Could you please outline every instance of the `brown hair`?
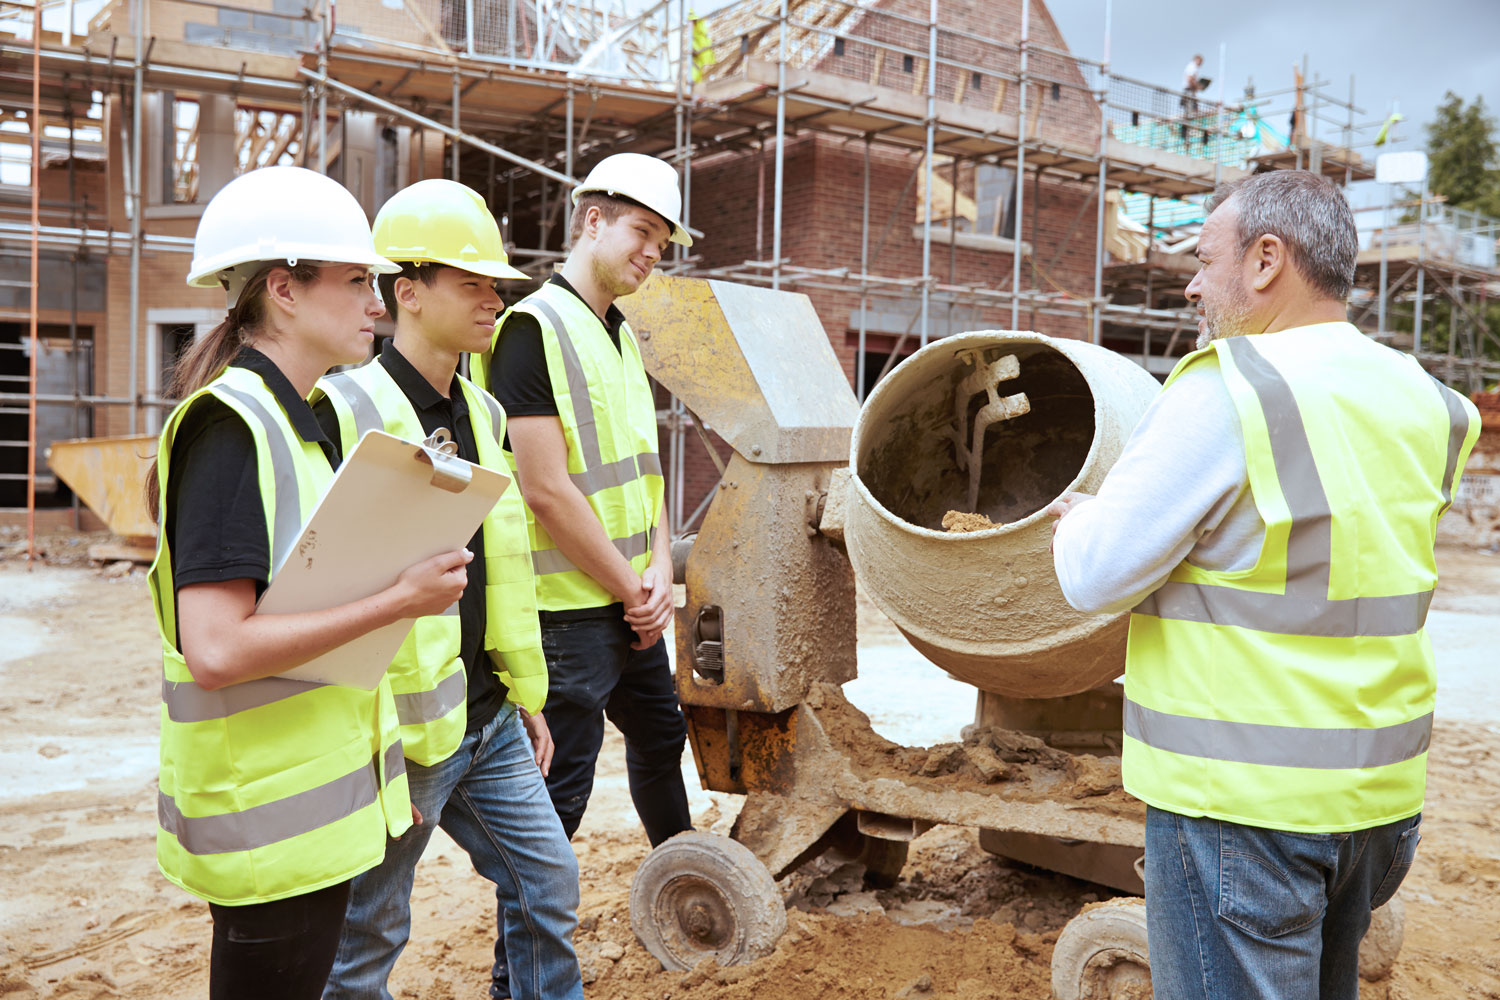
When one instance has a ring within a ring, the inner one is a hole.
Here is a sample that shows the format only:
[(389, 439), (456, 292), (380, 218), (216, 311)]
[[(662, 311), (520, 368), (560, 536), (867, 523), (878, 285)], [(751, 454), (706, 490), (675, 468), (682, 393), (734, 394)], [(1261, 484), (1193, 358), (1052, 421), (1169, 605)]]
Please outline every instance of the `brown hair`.
[[(207, 334), (198, 338), (173, 366), (167, 392), (170, 398), (183, 400), (216, 379), (244, 346), (248, 345), (264, 324), (266, 314), (264, 297), (270, 273), (278, 267), (288, 269), (294, 282), (305, 285), (317, 280), (318, 268), (305, 262), (292, 265), (281, 262), (264, 267), (245, 284), (237, 300), (222, 321)], [(158, 458), (152, 461), (144, 486), (147, 509), (154, 522), (159, 520), (160, 486), (158, 479)]]
[(580, 196), (574, 208), (571, 216), (569, 237), (570, 243), (576, 245), (581, 238), (585, 219), (589, 208), (598, 208), (605, 223), (613, 223), (627, 207), (638, 204), (632, 200), (613, 196), (600, 191), (589, 191)]

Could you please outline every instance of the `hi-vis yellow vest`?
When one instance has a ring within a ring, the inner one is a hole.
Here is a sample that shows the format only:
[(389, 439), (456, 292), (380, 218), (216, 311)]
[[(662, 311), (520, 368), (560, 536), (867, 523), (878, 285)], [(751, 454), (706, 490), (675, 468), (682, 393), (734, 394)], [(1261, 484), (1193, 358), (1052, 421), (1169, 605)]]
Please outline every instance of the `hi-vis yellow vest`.
[[(664, 493), (658, 446), (655, 404), (634, 334), (626, 322), (620, 325), (620, 346), (617, 350), (601, 320), (578, 296), (550, 281), (512, 308), (530, 314), (540, 325), (552, 389), (567, 444), (568, 473), (619, 551), (639, 574), (649, 566), (654, 533)], [(540, 609), (550, 611), (602, 607), (616, 602), (616, 596), (574, 565), (559, 549), (528, 507), (527, 517)], [(487, 388), (494, 342), (489, 351), (472, 359), (471, 375)]]
[(1235, 572), (1212, 572), (1184, 563), (1131, 614), (1125, 689), (1123, 774), (1126, 790), (1153, 806), (1181, 813), (1288, 831), (1331, 832), (1368, 828), (1414, 815), (1423, 807), (1426, 756), (1435, 701), (1434, 659), (1423, 625), (1437, 578), (1433, 551), (1437, 521), (1447, 508), (1480, 426), (1473, 404), (1423, 372), (1413, 359), (1376, 344), (1347, 323), (1329, 323), (1269, 334), (1223, 339), (1181, 361), (1166, 385), (1190, 367), (1214, 365), (1224, 379), (1242, 428), (1251, 493), (1267, 530), (1256, 566)]
[[(209, 691), (196, 685), (177, 646), (176, 598), (167, 532), (163, 529), (148, 579), (163, 645), (163, 666), (157, 852), (159, 866), (168, 880), (212, 902), (231, 905), (271, 901), (334, 885), (377, 865), (384, 857), (387, 833), (398, 836), (411, 826), (406, 772), (391, 692), (386, 682), (374, 691), (269, 676)], [(301, 441), (275, 397), (256, 373), (231, 366), (215, 381), (180, 404), (167, 421), (158, 448), (158, 473), (164, 526), (173, 439), (187, 411), (209, 393), (230, 407), (252, 432), (270, 545), (269, 580), (297, 542), (301, 527), (333, 476), (320, 446)]]
[[(512, 701), (534, 713), (543, 709), (549, 680), (542, 651), (523, 500), (513, 483), (483, 522), (486, 628), (483, 642)], [(407, 758), (427, 767), (448, 758), (461, 742), (467, 723), (466, 669), (460, 656), (461, 630), (457, 603), (441, 615), (419, 618), (388, 670), (401, 724), (401, 734)], [(323, 378), (315, 391), (327, 396), (339, 418), (342, 453), (348, 456), (363, 433), (374, 428), (417, 442), (427, 437), (416, 410), (382, 364), (373, 361), (356, 369)], [(503, 448), (505, 413), (493, 397), (460, 377), (481, 465), (512, 477)]]

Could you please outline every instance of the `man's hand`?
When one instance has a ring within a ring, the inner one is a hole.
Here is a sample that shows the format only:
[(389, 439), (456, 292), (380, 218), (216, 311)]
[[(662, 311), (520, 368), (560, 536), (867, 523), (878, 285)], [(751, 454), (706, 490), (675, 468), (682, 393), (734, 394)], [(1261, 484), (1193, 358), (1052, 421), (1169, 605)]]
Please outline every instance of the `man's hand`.
[(1053, 533), (1054, 539), (1058, 527), (1065, 516), (1082, 503), (1092, 500), (1094, 496), (1089, 494), (1069, 491), (1064, 493), (1044, 510), (1044, 514), (1058, 518), (1053, 525)]
[(549, 729), (542, 713), (530, 714), (525, 709), (518, 706), (517, 709), (521, 716), (525, 729), (533, 747), (535, 760), (544, 778), (548, 775), (555, 748)]
[(660, 629), (652, 630), (636, 629), (637, 637), (630, 645), (630, 649), (641, 650), (649, 648), (659, 640), (664, 632)]
[(672, 581), (669, 568), (665, 570), (654, 563), (641, 574), (641, 603), (626, 608), (625, 618), (629, 625), (644, 636), (648, 632), (660, 633), (670, 621), (673, 608)]
[[(422, 824), (423, 818), (422, 814), (417, 806), (414, 802), (409, 802), (413, 827), (418, 827)], [(394, 840), (400, 841), (401, 836), (399, 835), (392, 838)]]

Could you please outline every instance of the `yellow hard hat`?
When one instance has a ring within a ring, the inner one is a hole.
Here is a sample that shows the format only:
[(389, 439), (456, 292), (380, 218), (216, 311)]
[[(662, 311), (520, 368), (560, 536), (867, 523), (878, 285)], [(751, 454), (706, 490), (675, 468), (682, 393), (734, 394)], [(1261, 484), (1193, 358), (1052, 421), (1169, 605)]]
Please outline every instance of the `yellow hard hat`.
[(492, 278), (525, 278), (529, 277), (509, 264), (498, 226), (482, 197), (470, 188), (453, 180), (427, 179), (411, 185), (396, 193), (382, 206), (372, 227), (377, 251), (392, 261), (443, 264)]

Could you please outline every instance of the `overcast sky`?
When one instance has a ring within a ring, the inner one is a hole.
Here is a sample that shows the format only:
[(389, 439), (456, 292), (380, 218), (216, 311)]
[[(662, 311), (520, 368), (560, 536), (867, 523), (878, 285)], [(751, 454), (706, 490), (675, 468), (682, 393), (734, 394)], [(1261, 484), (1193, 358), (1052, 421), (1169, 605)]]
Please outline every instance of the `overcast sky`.
[[(1218, 77), (1224, 76), (1226, 100), (1236, 101), (1250, 77), (1261, 95), (1293, 86), (1292, 66), (1308, 56), (1310, 71), (1330, 82), (1329, 91), (1347, 101), (1351, 73), (1355, 75), (1355, 104), (1365, 109), (1365, 120), (1386, 117), (1395, 101), (1408, 120), (1399, 127), (1397, 149), (1421, 149), (1426, 142), (1422, 128), (1448, 89), (1469, 100), (1482, 94), (1491, 115), (1500, 114), (1500, 0), (1262, 0), (1238, 4), (1216, 0), (1112, 0), (1111, 67), (1120, 74), (1177, 89), (1184, 65), (1196, 51), (1205, 55), (1203, 75), (1216, 79), (1207, 96), (1218, 97)], [(1097, 60), (1103, 56), (1106, 0), (1044, 0), (1073, 54)], [(708, 15), (733, 0), (696, 0), (697, 11)], [(1220, 73), (1219, 44), (1225, 44), (1227, 73)], [(1287, 124), (1284, 114), (1270, 122), (1283, 133)], [(1273, 105), (1278, 111), (1291, 105), (1284, 96)], [(649, 0), (626, 0), (638, 6)]]
[[(1422, 148), (1426, 138), (1421, 128), (1449, 89), (1468, 100), (1483, 94), (1490, 115), (1500, 112), (1500, 0), (1263, 0), (1257, 3), (1228, 3), (1217, 0), (1112, 0), (1111, 67), (1120, 74), (1178, 87), (1184, 65), (1196, 51), (1206, 57), (1202, 74), (1215, 79), (1208, 96), (1218, 97), (1220, 43), (1226, 46), (1225, 99), (1236, 100), (1250, 76), (1261, 95), (1293, 86), (1292, 67), (1307, 55), (1311, 72), (1332, 83), (1328, 90), (1347, 101), (1350, 74), (1355, 75), (1355, 103), (1366, 111), (1365, 119), (1384, 118), (1395, 101), (1408, 120), (1400, 127), (1401, 148)], [(1073, 53), (1096, 60), (1103, 55), (1105, 0), (1053, 0), (1047, 5)], [(1270, 122), (1285, 132), (1284, 115)], [(1285, 108), (1289, 99), (1279, 98), (1275, 106)], [(1318, 135), (1337, 141), (1337, 135), (1322, 132)]]

